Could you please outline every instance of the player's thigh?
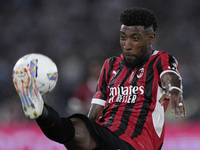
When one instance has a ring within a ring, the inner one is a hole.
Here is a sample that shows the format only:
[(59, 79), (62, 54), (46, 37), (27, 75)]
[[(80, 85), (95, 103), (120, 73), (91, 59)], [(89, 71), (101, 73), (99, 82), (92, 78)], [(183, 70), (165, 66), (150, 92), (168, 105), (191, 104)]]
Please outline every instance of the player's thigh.
[(90, 150), (94, 149), (97, 145), (96, 143), (90, 134), (90, 133), (86, 125), (83, 121), (82, 119), (78, 118), (70, 118), (74, 126), (75, 130), (75, 135), (72, 141), (69, 142), (64, 145), (70, 150), (70, 149), (77, 150), (75, 149), (80, 150)]

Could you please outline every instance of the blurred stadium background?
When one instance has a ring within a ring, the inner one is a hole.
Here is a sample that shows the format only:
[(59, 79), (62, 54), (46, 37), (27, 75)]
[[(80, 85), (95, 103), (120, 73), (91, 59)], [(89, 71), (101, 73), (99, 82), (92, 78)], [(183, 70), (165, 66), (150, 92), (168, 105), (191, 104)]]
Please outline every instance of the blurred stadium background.
[[(35, 52), (45, 54), (54, 60), (58, 67), (59, 71), (59, 76), (57, 85), (54, 91), (44, 97), (47, 103), (54, 107), (58, 111), (61, 116), (66, 116), (80, 108), (76, 107), (74, 110), (66, 111), (73, 106), (77, 106), (83, 104), (74, 100), (76, 96), (77, 87), (88, 79), (91, 73), (91, 64), (102, 65), (104, 60), (109, 57), (120, 53), (119, 38), (119, 30), (120, 26), (119, 19), (119, 14), (123, 9), (134, 6), (148, 8), (154, 11), (157, 15), (159, 27), (158, 27), (156, 40), (154, 44), (155, 49), (167, 51), (176, 57), (179, 62), (179, 69), (183, 79), (184, 96), (188, 118), (177, 120), (169, 110), (166, 114), (166, 136), (163, 150), (196, 150), (200, 149), (200, 104), (199, 100), (200, 94), (199, 90), (200, 86), (200, 65), (199, 61), (200, 53), (200, 32), (199, 28), (200, 24), (200, 0), (175, 0), (161, 1), (157, 0), (153, 1), (137, 0), (103, 0), (99, 1), (89, 0), (0, 0), (0, 6), (0, 86), (0, 150), (41, 150), (45, 149), (52, 150), (65, 150), (64, 146), (48, 140), (41, 132), (34, 122), (29, 120), (24, 117), (19, 99), (12, 82), (12, 70), (15, 63), (20, 57), (26, 54)], [(78, 95), (80, 100), (82, 95)]]

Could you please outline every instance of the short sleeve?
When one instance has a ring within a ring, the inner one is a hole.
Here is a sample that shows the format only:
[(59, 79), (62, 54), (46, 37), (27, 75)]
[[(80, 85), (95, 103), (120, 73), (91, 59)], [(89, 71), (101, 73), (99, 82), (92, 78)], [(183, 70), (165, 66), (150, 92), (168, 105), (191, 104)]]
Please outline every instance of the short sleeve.
[(161, 54), (158, 61), (156, 65), (158, 72), (160, 76), (160, 79), (162, 75), (167, 72), (172, 72), (178, 75), (179, 77), (180, 75), (180, 74), (178, 70), (178, 62), (175, 58), (175, 57), (166, 53), (162, 53), (164, 54)]
[(109, 64), (107, 63), (109, 63), (107, 59), (104, 63), (104, 64), (101, 70), (97, 85), (95, 93), (92, 100), (92, 104), (97, 104), (102, 105), (104, 106), (106, 102), (107, 96), (107, 73), (108, 69), (107, 69)]

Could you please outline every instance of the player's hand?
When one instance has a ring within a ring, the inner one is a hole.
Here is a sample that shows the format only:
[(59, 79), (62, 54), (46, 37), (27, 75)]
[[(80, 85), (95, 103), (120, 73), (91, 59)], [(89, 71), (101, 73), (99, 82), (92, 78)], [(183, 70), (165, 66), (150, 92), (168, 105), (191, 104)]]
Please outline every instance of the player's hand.
[(182, 118), (186, 117), (186, 113), (183, 100), (183, 96), (181, 92), (177, 90), (172, 90), (171, 92), (170, 90), (170, 94), (171, 100), (170, 98), (171, 108), (171, 112), (173, 113), (175, 112), (176, 119), (177, 118), (179, 117), (179, 113)]
[(179, 113), (182, 118), (186, 117), (186, 113), (184, 105), (182, 93), (176, 90), (174, 90), (170, 91), (167, 95), (167, 93), (163, 94), (159, 101), (163, 107), (164, 103), (165, 100), (170, 101), (171, 109), (171, 111), (173, 114), (174, 112), (177, 119), (179, 117)]

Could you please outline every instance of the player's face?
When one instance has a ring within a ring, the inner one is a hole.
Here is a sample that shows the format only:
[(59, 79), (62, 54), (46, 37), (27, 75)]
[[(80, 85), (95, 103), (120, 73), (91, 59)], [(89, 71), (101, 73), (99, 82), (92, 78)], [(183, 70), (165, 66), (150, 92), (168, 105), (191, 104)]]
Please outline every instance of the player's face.
[(124, 58), (127, 62), (131, 64), (137, 62), (141, 62), (139, 61), (144, 60), (150, 56), (152, 52), (151, 46), (154, 40), (155, 34), (146, 29), (145, 30), (143, 26), (130, 26), (122, 25), (120, 31), (120, 44), (123, 51), (124, 57)]

